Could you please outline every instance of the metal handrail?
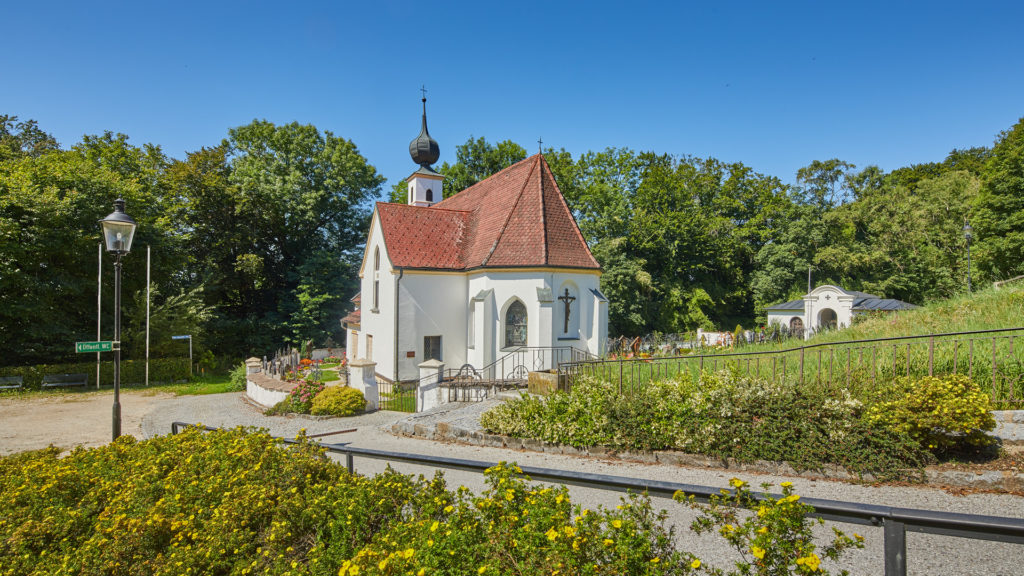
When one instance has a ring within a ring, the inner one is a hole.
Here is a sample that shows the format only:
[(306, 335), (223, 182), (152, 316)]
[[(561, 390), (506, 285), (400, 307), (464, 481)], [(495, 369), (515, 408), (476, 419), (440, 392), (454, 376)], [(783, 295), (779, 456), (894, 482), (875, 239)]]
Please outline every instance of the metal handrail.
[[(884, 506), (813, 498), (800, 498), (814, 509), (810, 516), (832, 521), (862, 525), (883, 526), (884, 576), (905, 576), (907, 572), (906, 531), (1024, 545), (1024, 519)], [(536, 480), (621, 492), (644, 492), (653, 496), (671, 498), (679, 492), (704, 503), (721, 494), (721, 488), (655, 480), (526, 466), (520, 466), (522, 474)], [(318, 443), (313, 443), (329, 452), (344, 455), (348, 472), (355, 473), (354, 457), (432, 466), (438, 468), (482, 472), (498, 463), (353, 447), (343, 444)], [(178, 434), (181, 429), (190, 427), (213, 432), (220, 429), (175, 421), (171, 424), (172, 434)], [(299, 441), (279, 438), (282, 443), (295, 445)], [(775, 499), (781, 495), (771, 494)], [(765, 496), (755, 495), (759, 500)]]
[[(480, 368), (472, 367), (477, 374), (485, 374), (495, 370), (500, 366), (504, 366), (505, 361), (514, 358), (519, 355), (542, 352), (550, 353), (552, 358), (567, 353), (571, 359), (567, 362), (558, 362), (556, 366), (578, 362), (573, 360), (574, 350), (581, 355), (594, 356), (588, 352), (579, 350), (571, 346), (546, 347), (536, 346), (521, 346), (507, 352), (503, 356)], [(456, 376), (462, 368), (447, 367), (442, 377), (445, 381)], [(415, 380), (418, 386), (436, 379), (437, 375), (431, 374)], [(504, 378), (496, 378), (500, 380)]]

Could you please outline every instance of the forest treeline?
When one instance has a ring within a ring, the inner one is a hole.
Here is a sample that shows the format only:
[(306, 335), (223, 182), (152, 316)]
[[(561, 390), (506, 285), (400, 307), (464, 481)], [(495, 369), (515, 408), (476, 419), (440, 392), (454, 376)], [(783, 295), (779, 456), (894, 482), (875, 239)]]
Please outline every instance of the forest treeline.
[[(169, 335), (191, 333), (206, 362), (264, 354), (286, 342), (343, 342), (339, 320), (350, 308), (368, 220), (385, 180), (350, 141), (312, 126), (259, 121), (229, 130), (224, 141), (174, 160), (153, 144), (134, 145), (123, 134), (92, 135), (65, 149), (33, 121), (0, 115), (0, 340), (9, 345), (3, 364), (44, 363), (72, 359), (73, 342), (96, 337), (98, 223), (120, 195), (139, 225), (132, 253), (124, 260), (125, 344), (129, 357), (140, 357), (144, 344), (145, 246), (152, 247), (152, 355), (180, 355), (183, 344)], [(803, 295), (810, 266), (816, 284), (825, 282), (919, 304), (966, 290), (965, 220), (973, 226), (972, 275), (976, 285), (1024, 273), (1024, 121), (996, 136), (993, 146), (954, 150), (944, 159), (885, 172), (874, 166), (858, 167), (838, 159), (816, 160), (798, 171), (794, 185), (757, 172), (742, 163), (617, 148), (577, 155), (550, 148), (544, 152), (567, 202), (604, 271), (601, 287), (610, 300), (611, 335), (673, 332), (756, 323), (766, 305)], [(513, 142), (472, 138), (456, 148), (455, 162), (440, 165), (448, 196), (527, 156), (525, 148)], [(112, 266), (104, 254), (104, 337), (112, 335)], [(390, 189), (391, 199), (405, 201), (404, 181)]]

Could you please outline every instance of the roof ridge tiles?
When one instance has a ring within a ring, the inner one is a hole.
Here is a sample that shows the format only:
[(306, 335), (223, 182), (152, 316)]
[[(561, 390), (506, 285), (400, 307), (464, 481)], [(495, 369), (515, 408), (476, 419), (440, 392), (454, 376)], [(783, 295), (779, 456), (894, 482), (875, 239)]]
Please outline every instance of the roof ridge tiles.
[(471, 210), (450, 208), (444, 208), (440, 207), (436, 204), (431, 206), (418, 206), (394, 202), (377, 201), (376, 205), (385, 205), (389, 207), (396, 207), (401, 209), (424, 210), (455, 212), (465, 214), (471, 214), (475, 211)]

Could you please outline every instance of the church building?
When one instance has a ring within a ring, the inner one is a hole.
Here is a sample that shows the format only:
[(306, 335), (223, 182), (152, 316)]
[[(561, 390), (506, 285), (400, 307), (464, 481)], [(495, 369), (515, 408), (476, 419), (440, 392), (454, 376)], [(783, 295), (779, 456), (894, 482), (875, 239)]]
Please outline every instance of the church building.
[(600, 356), (607, 336), (608, 301), (599, 289), (601, 268), (592, 255), (542, 154), (533, 155), (450, 197), (443, 197), (444, 177), (431, 168), (439, 157), (439, 145), (428, 135), (424, 97), (421, 134), (409, 144), (412, 160), (420, 167), (408, 177), (407, 204), (377, 202), (373, 213), (360, 272), (361, 291), (354, 300), (357, 309), (342, 320), (348, 338), (346, 355), (350, 361), (361, 357), (376, 363), (376, 374), (392, 381), (418, 379), (420, 362), (437, 359), (452, 369), (468, 364), (479, 370), (522, 348), (573, 349)]

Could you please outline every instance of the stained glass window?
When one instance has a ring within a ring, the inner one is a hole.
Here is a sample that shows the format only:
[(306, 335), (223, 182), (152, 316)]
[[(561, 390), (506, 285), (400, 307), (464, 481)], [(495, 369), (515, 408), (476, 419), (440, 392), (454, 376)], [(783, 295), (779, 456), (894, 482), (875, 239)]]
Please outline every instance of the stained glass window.
[(506, 313), (505, 322), (505, 347), (525, 346), (527, 341), (527, 312), (525, 307), (521, 301), (515, 301), (509, 307)]

